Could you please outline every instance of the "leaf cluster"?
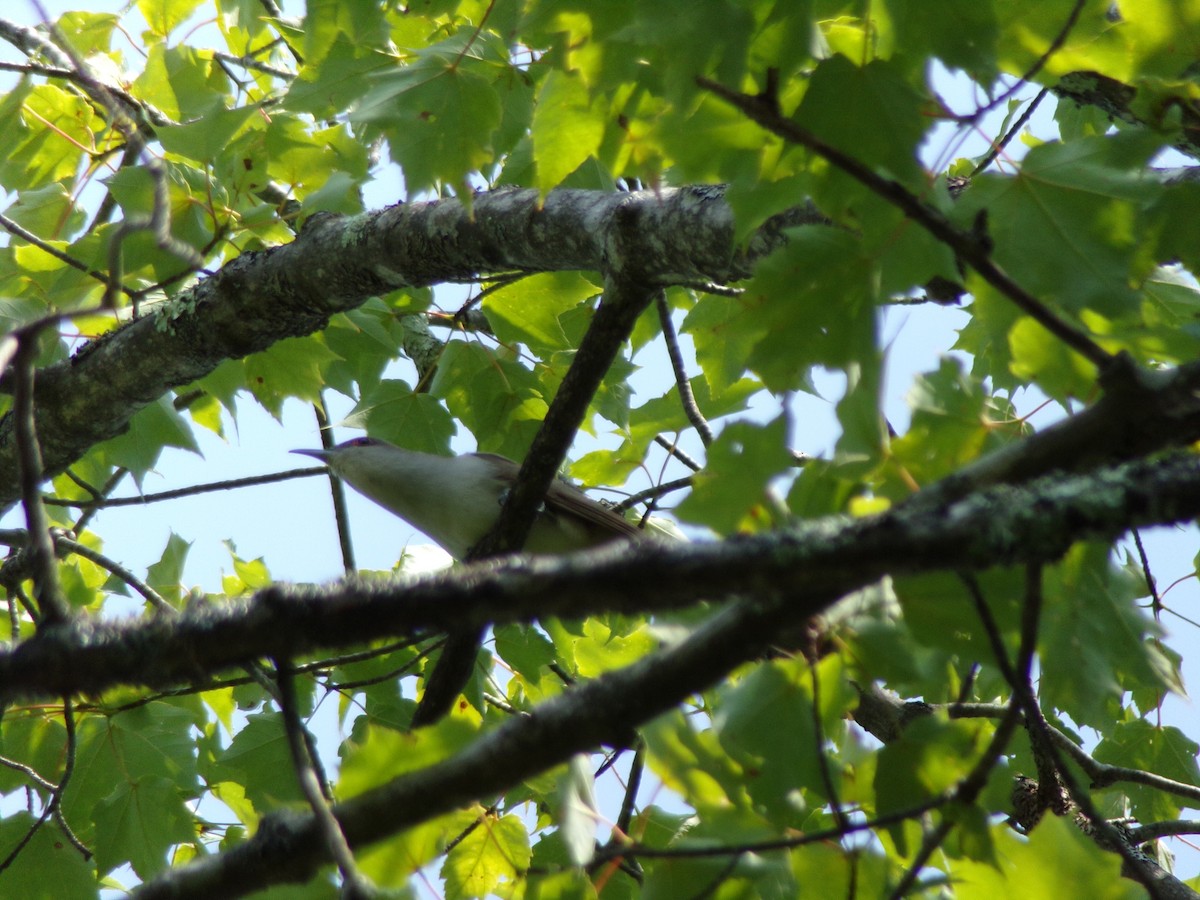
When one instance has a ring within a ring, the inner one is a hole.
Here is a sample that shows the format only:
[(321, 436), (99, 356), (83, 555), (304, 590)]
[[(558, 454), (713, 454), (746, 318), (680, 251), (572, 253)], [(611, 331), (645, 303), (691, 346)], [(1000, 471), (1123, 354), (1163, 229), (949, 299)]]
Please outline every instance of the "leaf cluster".
[[(1197, 734), (1160, 714), (1182, 687), (1191, 622), (1168, 634), (1152, 565), (1190, 576), (1194, 562), (1144, 553), (1136, 527), (1193, 520), (1200, 508), (1179, 459), (1200, 436), (1200, 223), (1196, 177), (1200, 6), (1193, 2), (726, 0), (314, 2), (297, 11), (251, 0), (176, 0), (65, 14), (34, 29), (0, 20), (0, 39), (18, 59), (0, 101), (4, 247), (0, 247), (0, 495), (25, 515), (0, 574), (8, 599), (0, 672), (45, 659), (39, 681), (1, 688), (0, 894), (83, 898), (134, 884), (143, 897), (249, 893), (329, 897), (335, 881), (409, 895), (434, 876), (444, 897), (901, 896), (919, 886), (959, 897), (1045, 893), (1120, 897), (1188, 886), (1092, 835), (1130, 814), (1155, 837), (1198, 830), (1183, 818), (1200, 797)], [(344, 423), (414, 450), (447, 454), (462, 443), (555, 469), (579, 433), (573, 477), (639, 494), (718, 547), (642, 549), (619, 559), (496, 562), (421, 581), (404, 568), (293, 596), (282, 567), (230, 553), (230, 574), (205, 590), (186, 588), (187, 542), (173, 535), (157, 563), (135, 574), (110, 557), (129, 536), (94, 527), (91, 516), (207, 430), (225, 437), (253, 405), (283, 423), (288, 404), (351, 409)], [(429, 728), (409, 729), (440, 650), (448, 614), (428, 597), (450, 598), (491, 630), (454, 712)], [(954, 338), (922, 342), (901, 419), (886, 401), (897, 312), (916, 308), (914, 322)], [(372, 633), (357, 617), (374, 590), (427, 606)], [(327, 600), (342, 629), (314, 635), (289, 631), (286, 604)], [(1038, 778), (1041, 823), (1020, 833), (1007, 821), (1017, 774)], [(147, 664), (154, 636), (178, 627), (196, 640), (167, 675)], [(239, 615), (276, 641), (207, 663)], [(835, 392), (828, 440), (799, 415), (800, 400)], [(978, 157), (954, 158), (973, 129), (989, 139)]]

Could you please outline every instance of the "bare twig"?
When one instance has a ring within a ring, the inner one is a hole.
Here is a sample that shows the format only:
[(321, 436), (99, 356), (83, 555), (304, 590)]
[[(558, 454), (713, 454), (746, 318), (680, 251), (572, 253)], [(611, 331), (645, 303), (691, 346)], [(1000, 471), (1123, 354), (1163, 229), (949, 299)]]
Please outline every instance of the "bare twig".
[(635, 843), (609, 846), (598, 851), (593, 866), (621, 856), (670, 859), (704, 858), (792, 849), (808, 845), (840, 840), (850, 835), (867, 831), (875, 831), (919, 817), (950, 802), (950, 796), (946, 794), (894, 812), (850, 823), (844, 828), (836, 827), (807, 833), (799, 836), (738, 844), (724, 844), (709, 846), (650, 847)]
[[(987, 748), (967, 777), (954, 789), (954, 796), (957, 801), (967, 804), (973, 803), (986, 784), (989, 773), (1005, 750), (1010, 739), (1021, 719), (1021, 705), (1015, 694)], [(944, 817), (933, 830), (927, 833), (909, 868), (890, 896), (894, 900), (904, 897), (916, 882), (921, 869), (953, 829), (955, 822), (949, 817)], [(1016, 676), (1009, 663), (999, 630), (973, 576), (964, 576), (1001, 670)], [(1032, 627), (1022, 632), (1022, 642), (1018, 654), (1018, 672), (1028, 673), (1036, 644), (1037, 614), (1031, 616)]]
[(634, 756), (631, 762), (626, 787), (621, 806), (615, 825), (618, 834), (628, 836), (630, 827), (645, 766), (645, 741), (639, 737), (634, 749)]
[(675, 379), (681, 405), (688, 419), (696, 430), (703, 444), (707, 447), (712, 443), (714, 437), (711, 427), (699, 409), (694, 396), (675, 330), (665, 292), (659, 290), (655, 297), (661, 327)]
[(667, 450), (669, 454), (677, 459), (688, 468), (694, 471), (700, 471), (704, 466), (680, 448), (674, 443), (669, 441), (661, 435), (656, 435), (654, 439), (655, 443)]
[[(117, 286), (122, 282), (123, 256), (122, 248), (124, 240), (133, 234), (142, 231), (150, 232), (158, 248), (179, 258), (192, 270), (200, 269), (203, 265), (203, 257), (190, 246), (174, 237), (170, 230), (170, 203), (166, 171), (161, 162), (152, 158), (145, 161), (145, 169), (150, 174), (154, 188), (151, 215), (128, 218), (115, 229), (110, 239), (108, 254), (109, 280), (102, 304), (107, 308), (115, 308), (117, 304)], [(139, 313), (137, 300), (135, 295), (133, 306), (133, 315), (136, 319)]]
[(1138, 528), (1131, 529), (1143, 574), (1151, 600), (1151, 608), (1153, 616), (1156, 620), (1160, 619), (1163, 608), (1162, 600), (1157, 588), (1156, 580), (1152, 573), (1148, 557)]
[(54, 545), (57, 551), (68, 551), (89, 560), (107, 570), (140, 594), (160, 612), (173, 615), (177, 612), (166, 599), (126, 568), (103, 554), (62, 534), (55, 534)]
[(58, 786), (44, 778), (30, 766), (5, 757), (0, 756), (0, 764), (6, 767), (22, 773), (37, 786), (47, 791), (52, 791)]
[[(1071, 756), (1073, 761), (1088, 775), (1094, 788), (1102, 788), (1123, 782), (1140, 784), (1193, 801), (1192, 805), (1200, 804), (1200, 786), (1179, 782), (1147, 771), (1099, 763), (1067, 735), (1052, 725), (1048, 725), (1050, 735), (1056, 746)], [(1008, 705), (991, 703), (903, 704), (901, 700), (889, 697), (886, 701), (897, 709), (896, 719), (900, 718), (898, 709), (908, 707), (915, 709), (917, 715), (927, 715), (943, 710), (950, 718), (1001, 718), (1007, 711)], [(879, 740), (887, 740), (886, 736), (870, 731)]]
[(1063, 45), (1074, 27), (1085, 4), (1085, 0), (1077, 0), (1062, 27), (1044, 52), (1009, 89), (1003, 92), (987, 104), (968, 117), (968, 121), (976, 121), (988, 112), (1003, 103), (1037, 75), (1044, 67), (1049, 60)]
[[(614, 271), (606, 274), (605, 295), (533, 441), (494, 525), (468, 554), (468, 562), (519, 549), (524, 545), (540, 506), (602, 380), (641, 313), (652, 300), (655, 290), (633, 271)], [(412, 721), (413, 728), (427, 725), (445, 715), (472, 675), (482, 634), (481, 629), (470, 629), (451, 634), (436, 665), (426, 682), (424, 694)], [(622, 247), (634, 217), (615, 215), (609, 256), (614, 259), (639, 258), (632, 248)]]
[[(1166, 889), (1159, 875), (1121, 832), (1104, 818), (1083, 786), (1077, 783), (1075, 776), (1061, 757), (1053, 739), (1050, 727), (1042, 712), (1032, 685), (1032, 647), (1026, 651), (1024, 637), (1032, 633), (1036, 635), (1038, 617), (1042, 603), (1041, 566), (1029, 565), (1027, 569), (1025, 604), (1022, 619), (1022, 654), (1028, 652), (1029, 662), (1020, 672), (1021, 680), (1013, 685), (1024, 712), (1026, 727), (1033, 743), (1035, 760), (1043, 753), (1053, 768), (1051, 776), (1054, 780), (1049, 792), (1057, 804), (1057, 795), (1063, 788), (1090, 826), (1100, 846), (1117, 852), (1124, 861), (1123, 872), (1144, 886), (1152, 898), (1164, 898)], [(1047, 796), (1045, 785), (1039, 780), (1039, 801)], [(1039, 776), (1044, 766), (1039, 759)]]
[(431, 310), (424, 314), (429, 324), (434, 326), (495, 336), (491, 326), (482, 310), (474, 309), (461, 309), (455, 313), (447, 313)]
[(838, 797), (825, 747), (825, 736), (821, 718), (820, 697), (819, 656), (814, 645), (806, 656), (810, 674), (812, 693), (811, 715), (814, 734), (814, 751), (825, 790), (828, 804), (834, 819), (838, 826), (844, 829), (849, 821)]
[(46, 821), (53, 817), (67, 839), (81, 854), (85, 860), (90, 859), (92, 855), (70, 828), (61, 815), (61, 798), (74, 770), (76, 751), (76, 733), (74, 715), (69, 698), (64, 698), (63, 719), (66, 739), (64, 750), (64, 772), (57, 785), (51, 785), (50, 795), (40, 816), (29, 828), (8, 855), (0, 863), (0, 874), (10, 867)]
[[(207, 680), (183, 687), (151, 693), (115, 706), (103, 704), (77, 704), (77, 710), (84, 712), (101, 712), (107, 716), (144, 707), (149, 704), (166, 698), (192, 695), (219, 688), (230, 688), (255, 683), (263, 686), (269, 696), (276, 698), (277, 686), (271, 680), (269, 687), (262, 684), (263, 669), (255, 663), (255, 668), (245, 667), (246, 675), (232, 678)], [(326, 658), (292, 667), (295, 674), (315, 673), (337, 666), (374, 658), (412, 644), (412, 641), (398, 641), (384, 647)], [(414, 662), (375, 677), (354, 682), (328, 684), (330, 689), (345, 692), (360, 686), (365, 686), (391, 680), (411, 670)]]
[(213, 57), (223, 62), (264, 73), (286, 82), (292, 81), (296, 77), (295, 73), (262, 62), (248, 55), (238, 56), (215, 50)]
[[(109, 495), (129, 473), (129, 470), (123, 467), (118, 467), (111, 474), (95, 496), (98, 501)], [(82, 510), (70, 529), (75, 534), (81, 534), (99, 510), (100, 506), (92, 506)], [(48, 505), (53, 505), (50, 498), (43, 498)]]
[(24, 228), (19, 224), (6, 216), (0, 214), (0, 226), (13, 235), (37, 247), (44, 252), (67, 265), (80, 271), (103, 284), (109, 289), (131, 295), (130, 291), (122, 285), (118, 284), (114, 285), (111, 281), (110, 276), (83, 263)]
[(696, 292), (731, 297), (741, 296), (745, 293), (745, 289), (706, 281), (704, 282), (688, 280), (673, 281), (675, 287), (685, 288)]
[(41, 626), (52, 626), (68, 622), (71, 612), (62, 596), (57, 574), (57, 563), (49, 528), (49, 521), (41, 499), (40, 486), (43, 477), (42, 462), (34, 418), (34, 377), (38, 327), (28, 326), (7, 338), (17, 343), (13, 364), (14, 376), (14, 395), (12, 412), (16, 439), (21, 492), (29, 539), (28, 554), (32, 565), (35, 597), (41, 614)]
[(146, 494), (135, 497), (105, 498), (94, 500), (72, 500), (50, 497), (45, 497), (43, 502), (50, 505), (87, 509), (95, 509), (126, 506), (134, 506), (177, 499), (209, 492), (222, 491), (278, 482), (295, 478), (328, 475), (328, 469), (324, 467), (306, 467), (271, 474), (226, 480), (166, 491)]
[(1022, 114), (999, 140), (995, 141), (989, 151), (971, 172), (969, 178), (973, 178), (988, 168), (991, 164), (1031, 118), (1039, 105), (1049, 92), (1050, 88), (1043, 88), (1029, 104)]
[[(344, 572), (349, 575), (357, 571), (343, 482), (335, 474), (332, 469), (326, 469), (330, 484), (330, 488), (340, 548), (342, 554)], [(334, 444), (331, 428), (322, 396), (322, 402), (313, 405), (322, 447), (327, 450), (332, 449)]]
[(1129, 828), (1129, 838), (1131, 842), (1138, 845), (1165, 837), (1184, 835), (1200, 834), (1200, 821), (1192, 820), (1166, 820), (1158, 822), (1135, 826)]
[(350, 900), (375, 896), (369, 883), (358, 870), (352, 852), (340, 825), (329, 806), (328, 791), (318, 779), (310, 752), (310, 745), (296, 705), (294, 677), (287, 661), (275, 660), (276, 677), (282, 717), (294, 768), (301, 789), (320, 829), (325, 843), (343, 878), (342, 896)]
[(500, 273), (489, 278), (489, 283), (466, 301), (453, 315), (453, 320), (463, 320), (479, 306), (484, 298), (533, 274), (533, 272), (519, 271), (515, 272)]
[(788, 141), (805, 147), (859, 182), (883, 199), (895, 206), (932, 235), (952, 249), (988, 283), (1070, 348), (1098, 367), (1102, 374), (1115, 359), (1081, 329), (1059, 317), (1042, 302), (1024, 289), (992, 261), (985, 243), (956, 227), (939, 211), (928, 205), (898, 182), (881, 176), (852, 156), (834, 147), (778, 112), (773, 98), (743, 94), (705, 77), (698, 77), (696, 83), (726, 100), (761, 126)]
[[(124, 136), (129, 144), (125, 159), (130, 162), (140, 156), (146, 145), (145, 136), (140, 132), (139, 121), (154, 120), (147, 105), (135, 101), (130, 105), (130, 98), (98, 77), (55, 25), (46, 17), (53, 43), (45, 41), (34, 33), (33, 37), (25, 36), (25, 46), (49, 55), (61, 68), (74, 70), (75, 79), (92, 99), (104, 108), (113, 127)], [(116, 228), (109, 240), (108, 259), (108, 274), (102, 306), (109, 309), (116, 308), (122, 280), (122, 246), (126, 237), (139, 231), (150, 231), (157, 246), (183, 260), (192, 271), (203, 266), (203, 257), (189, 245), (175, 238), (170, 231), (170, 206), (166, 171), (161, 161), (155, 158), (148, 158), (144, 165), (154, 184), (152, 209), (150, 216), (128, 218)], [(11, 23), (0, 23), (0, 35), (11, 38), (12, 29), (3, 27)], [(132, 295), (134, 318), (138, 315), (138, 297)]]
[(625, 511), (647, 500), (656, 500), (669, 493), (687, 488), (691, 486), (693, 479), (689, 476), (658, 484), (636, 493), (620, 501), (615, 508), (619, 511)]
[(63, 817), (61, 808), (63, 796), (72, 776), (76, 762), (77, 748), (77, 732), (73, 702), (70, 697), (63, 697), (63, 721), (66, 740), (64, 748), (64, 767), (62, 776), (49, 804), (49, 808), (58, 826), (68, 840), (86, 860), (91, 859), (93, 853), (75, 834)]

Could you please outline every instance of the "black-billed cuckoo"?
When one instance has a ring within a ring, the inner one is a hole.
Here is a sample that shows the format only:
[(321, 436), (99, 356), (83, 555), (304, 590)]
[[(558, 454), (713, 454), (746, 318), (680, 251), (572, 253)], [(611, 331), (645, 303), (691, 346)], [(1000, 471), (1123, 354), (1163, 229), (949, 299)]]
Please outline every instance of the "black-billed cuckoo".
[[(485, 453), (445, 457), (403, 449), (376, 438), (358, 437), (330, 449), (292, 451), (317, 458), (359, 492), (424, 532), (459, 561), (491, 528), (499, 515), (504, 496), (515, 480), (520, 466), (503, 456)], [(555, 481), (550, 487), (524, 547), (533, 553), (561, 553), (591, 547), (621, 538), (635, 539), (646, 534), (620, 515), (563, 482)], [(427, 676), (425, 692), (411, 723), (414, 728), (428, 725), (445, 715), (470, 679), (482, 635), (481, 631), (450, 632), (434, 671)]]
[[(486, 452), (447, 457), (404, 449), (373, 437), (357, 437), (330, 449), (297, 450), (293, 452), (318, 458), (355, 490), (415, 526), (459, 561), (490, 529), (498, 517), (505, 494), (512, 487), (519, 470), (518, 464), (504, 457)], [(638, 539), (646, 534), (635, 525), (565, 482), (553, 481), (524, 547), (531, 553), (563, 553), (599, 545), (620, 538)]]

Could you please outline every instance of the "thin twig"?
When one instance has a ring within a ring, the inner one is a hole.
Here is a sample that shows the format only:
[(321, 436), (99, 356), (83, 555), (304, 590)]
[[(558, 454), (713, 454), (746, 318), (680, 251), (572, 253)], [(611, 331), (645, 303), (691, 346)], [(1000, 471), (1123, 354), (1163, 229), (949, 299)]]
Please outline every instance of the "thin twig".
[(1151, 608), (1153, 616), (1156, 620), (1160, 619), (1163, 608), (1162, 600), (1157, 588), (1156, 580), (1151, 571), (1149, 560), (1138, 528), (1131, 529), (1143, 573), (1151, 599)]
[[(998, 626), (973, 576), (965, 575), (964, 579), (967, 583), (999, 666), (1015, 677), (1020, 673), (1028, 678), (1036, 645), (1037, 624), (1040, 605), (1035, 598), (1027, 598), (1027, 614), (1023, 620), (1022, 639), (1018, 654), (1018, 668), (1015, 673), (1010, 665)], [(1022, 705), (1014, 687), (1014, 696), (993, 736), (988, 748), (967, 776), (955, 789), (955, 799), (964, 804), (972, 804), (986, 784), (987, 776), (1005, 749), (1021, 718)], [(956, 823), (948, 817), (944, 817), (932, 831), (928, 833), (904, 876), (890, 895), (891, 900), (901, 900), (915, 884), (921, 870), (935, 851), (949, 835)]]
[[(1144, 886), (1152, 898), (1162, 897), (1161, 886), (1148, 864), (1120, 832), (1102, 816), (1089, 794), (1077, 781), (1074, 774), (1062, 759), (1052, 738), (1050, 727), (1037, 701), (1031, 678), (1033, 648), (1025, 648), (1025, 637), (1031, 633), (1036, 635), (1037, 622), (1043, 600), (1040, 565), (1031, 565), (1027, 566), (1025, 606), (1022, 617), (1022, 653), (1028, 652), (1029, 664), (1021, 670), (1021, 682), (1014, 685), (1022, 704), (1027, 728), (1036, 750), (1039, 745), (1053, 764), (1056, 781), (1054, 791), (1060, 783), (1084, 817), (1092, 827), (1102, 847), (1116, 851), (1123, 859), (1125, 873)], [(1039, 797), (1043, 788), (1039, 782)]]
[(82, 489), (91, 494), (95, 498), (101, 496), (101, 491), (76, 474), (71, 468), (67, 468), (64, 473), (70, 480)]
[(966, 703), (968, 701), (981, 668), (979, 662), (973, 662), (970, 666), (967, 673), (962, 682), (957, 699), (959, 703)]
[(1030, 597), (1031, 588), (1027, 588), (1027, 594), (1023, 608), (1021, 653), (1029, 652), (1029, 659), (1019, 658), (1015, 668), (1010, 661), (999, 626), (974, 575), (970, 573), (960, 573), (960, 578), (966, 586), (1002, 677), (1012, 688), (1026, 716), (1025, 724), (1033, 746), (1033, 754), (1038, 767), (1040, 801), (1047, 807), (1055, 806), (1056, 791), (1059, 785), (1055, 773), (1050, 767), (1050, 757), (1044, 746), (1050, 740), (1048, 732), (1040, 731), (1030, 721), (1031, 714), (1045, 721), (1034, 696), (1032, 704), (1037, 712), (1031, 713), (1029, 699), (1021, 696), (1027, 673), (1031, 671), (1033, 651), (1036, 645), (1036, 633), (1031, 645), (1026, 643), (1027, 630), (1031, 628), (1036, 632), (1036, 624), (1040, 609), (1040, 592)]
[[(170, 202), (166, 169), (159, 160), (152, 158), (145, 162), (144, 169), (151, 177), (153, 188), (153, 200), (150, 216), (128, 217), (114, 230), (109, 242), (108, 253), (109, 282), (102, 302), (105, 308), (117, 308), (117, 286), (122, 282), (123, 266), (123, 243), (129, 236), (142, 231), (150, 232), (157, 248), (178, 257), (193, 271), (203, 267), (203, 257), (190, 245), (178, 239), (171, 233)], [(132, 311), (134, 319), (140, 315), (136, 295), (133, 299)]]
[[(130, 471), (124, 467), (117, 467), (98, 491), (97, 499), (106, 498), (120, 483)], [(99, 512), (100, 506), (92, 506), (82, 510), (79, 516), (73, 524), (70, 530), (77, 535), (82, 534), (91, 520)], [(44, 502), (51, 503), (50, 498), (45, 498)]]
[(52, 791), (56, 789), (57, 785), (44, 778), (30, 766), (2, 756), (0, 756), (0, 765), (4, 766), (22, 773), (39, 787), (47, 791)]
[(471, 312), (489, 295), (533, 274), (532, 270), (508, 273), (503, 273), (489, 277), (489, 284), (478, 291), (474, 296), (469, 298), (453, 315), (453, 319), (457, 320), (465, 317)]
[(484, 313), (477, 309), (468, 309), (453, 313), (447, 313), (431, 310), (424, 314), (430, 325), (468, 332), (484, 334), (494, 337), (494, 332)]
[[(533, 440), (515, 480), (502, 505), (499, 516), (488, 531), (467, 553), (468, 563), (523, 547), (546, 493), (602, 381), (643, 310), (652, 302), (655, 291), (637, 271), (606, 271), (604, 296)], [(425, 691), (411, 722), (414, 728), (429, 724), (445, 715), (471, 679), (483, 630), (477, 627), (452, 632), (442, 653), (425, 682)], [(627, 253), (619, 249), (622, 242), (634, 239), (618, 226), (608, 238), (616, 258), (637, 258), (631, 246)]]
[(686, 280), (673, 281), (671, 286), (688, 289), (695, 292), (732, 297), (740, 296), (745, 293), (745, 289), (706, 281), (702, 282)]
[(876, 831), (915, 818), (949, 803), (953, 798), (947, 793), (907, 808), (849, 824), (844, 829), (837, 827), (807, 833), (799, 836), (738, 844), (726, 844), (710, 846), (679, 846), (666, 848), (645, 846), (635, 843), (605, 847), (598, 851), (592, 867), (622, 855), (643, 858), (705, 858), (747, 853), (761, 853), (790, 849), (817, 843), (836, 842), (849, 835), (866, 831)]
[[(101, 712), (107, 716), (140, 708), (165, 698), (193, 695), (216, 689), (237, 687), (253, 683), (264, 686), (261, 678), (262, 668), (255, 670), (247, 669), (248, 674), (244, 677), (214, 679), (185, 687), (155, 692), (115, 706), (96, 704), (80, 704), (77, 709), (84, 712)], [(413, 641), (406, 640), (395, 642), (384, 647), (319, 660), (293, 667), (294, 674), (308, 674), (377, 657), (411, 645)], [(343, 693), (356, 687), (379, 683), (394, 679), (395, 674), (384, 673), (378, 677), (345, 683), (329, 682), (329, 688)], [(277, 687), (272, 679), (266, 691), (273, 699), (276, 695)], [(410, 664), (392, 672), (401, 674), (411, 668)]]
[(667, 450), (669, 454), (673, 456), (686, 466), (694, 471), (700, 471), (703, 467), (700, 463), (676, 445), (660, 435), (656, 435), (654, 439), (655, 443)]
[(957, 253), (959, 258), (976, 270), (983, 279), (1053, 335), (1104, 372), (1115, 359), (1081, 329), (1059, 317), (1042, 302), (1024, 289), (992, 261), (985, 242), (953, 225), (941, 212), (928, 205), (897, 181), (882, 177), (854, 157), (832, 146), (778, 112), (773, 98), (746, 95), (702, 76), (697, 78), (697, 83), (730, 103), (759, 125), (790, 142), (805, 147), (859, 182), (883, 199), (895, 206), (932, 235)]
[(806, 654), (809, 670), (813, 695), (811, 711), (814, 734), (814, 751), (822, 780), (826, 791), (827, 801), (835, 822), (844, 829), (849, 821), (843, 809), (835, 787), (825, 747), (825, 738), (820, 709), (820, 698), (819, 657), (815, 645), (810, 647), (810, 653)]
[(489, 816), (495, 815), (498, 810), (498, 806), (493, 804), (480, 813), (476, 818), (454, 837), (450, 839), (442, 849), (442, 855), (448, 854), (479, 827), (484, 823)]
[[(425, 649), (416, 655), (412, 660), (372, 677), (343, 682), (329, 680), (328, 685), (330, 689), (345, 693), (360, 688), (393, 681), (412, 672), (418, 664), (428, 657), (431, 652), (439, 646), (440, 642)], [(376, 653), (371, 656), (383, 655)], [(328, 668), (328, 664), (321, 667)]]
[(630, 509), (639, 504), (648, 500), (656, 500), (669, 493), (692, 486), (693, 479), (689, 476), (652, 486), (628, 497), (617, 503), (614, 509), (621, 512)]
[[(1139, 784), (1193, 801), (1191, 805), (1200, 805), (1200, 786), (1177, 781), (1143, 770), (1122, 767), (1098, 762), (1067, 735), (1052, 725), (1048, 725), (1051, 738), (1057, 747), (1070, 755), (1072, 759), (1088, 776), (1094, 788), (1102, 788), (1123, 782)], [(991, 703), (955, 702), (946, 704), (922, 704), (922, 712), (928, 714), (943, 711), (951, 718), (1000, 718), (1007, 712), (1007, 705)]]
[[(149, 230), (159, 248), (180, 258), (193, 270), (203, 266), (203, 258), (189, 245), (175, 238), (170, 232), (170, 205), (166, 171), (161, 161), (152, 157), (146, 160), (144, 167), (152, 178), (154, 199), (150, 216), (127, 218), (114, 231), (110, 238), (108, 254), (108, 275), (101, 308), (115, 309), (122, 279), (123, 263), (122, 246), (125, 238), (138, 231)], [(131, 112), (119, 101), (117, 93), (96, 75), (57, 27), (47, 18), (50, 34), (57, 46), (54, 55), (55, 60), (74, 69), (80, 84), (90, 97), (104, 108), (113, 127), (130, 143), (125, 155), (126, 163), (139, 159), (146, 146), (146, 137), (142, 134), (137, 117), (153, 118), (148, 107), (138, 103)], [(131, 296), (134, 318), (138, 316), (138, 297)], [(40, 12), (45, 13), (34, 0)]]
[(139, 593), (161, 613), (173, 615), (177, 612), (169, 602), (156, 591), (126, 568), (103, 554), (62, 534), (56, 534), (53, 539), (56, 550), (67, 551), (89, 560), (105, 569)]
[(1043, 99), (1048, 95), (1050, 88), (1044, 87), (1034, 98), (1008, 131), (999, 140), (994, 143), (989, 151), (972, 171), (968, 177), (972, 179), (988, 168), (1004, 149), (1026, 124)]
[(1085, 4), (1085, 0), (1077, 0), (1067, 19), (1051, 43), (1043, 53), (1010, 88), (976, 111), (968, 120), (975, 121), (1008, 99), (1030, 81), (1042, 70), (1053, 54), (1061, 48), (1074, 27)]
[[(337, 477), (332, 469), (327, 469), (339, 543), (342, 555), (344, 572), (348, 575), (355, 573), (357, 568), (349, 524), (349, 518), (344, 485), (341, 479)], [(322, 391), (321, 402), (312, 404), (323, 449), (330, 450), (335, 447)]]
[(1192, 820), (1165, 820), (1144, 825), (1139, 825), (1129, 828), (1129, 837), (1132, 844), (1140, 845), (1152, 840), (1156, 840), (1166, 837), (1185, 835), (1200, 834), (1200, 821)]
[(132, 294), (123, 284), (114, 284), (110, 276), (83, 263), (51, 244), (43, 240), (8, 217), (0, 214), (0, 226), (13, 235), (20, 238), (67, 265), (80, 271), (109, 288), (130, 295)]
[(100, 500), (73, 500), (50, 497), (43, 498), (47, 505), (63, 506), (86, 509), (94, 509), (127, 506), (134, 506), (176, 499), (199, 494), (273, 483), (295, 478), (322, 475), (328, 475), (328, 469), (324, 467), (309, 467), (270, 474), (209, 483), (183, 488), (131, 497), (107, 498)]
[(74, 834), (60, 814), (61, 798), (73, 772), (76, 753), (76, 733), (74, 717), (70, 699), (64, 698), (63, 714), (65, 734), (64, 759), (64, 772), (57, 785), (51, 785), (50, 795), (40, 816), (26, 831), (21, 839), (4, 860), (0, 862), (0, 874), (8, 869), (16, 860), (43, 825), (53, 816), (68, 840), (82, 853), (85, 860), (90, 859), (92, 854)]
[[(31, 621), (35, 622), (39, 619), (36, 607), (19, 584), (6, 584), (10, 597), (15, 597), (19, 604)], [(19, 623), (14, 611), (10, 609), (10, 620), (13, 625), (11, 632), (13, 637), (12, 644), (15, 645), (19, 639)], [(7, 563), (4, 570), (0, 570), (0, 574), (7, 576)]]
[(639, 736), (634, 748), (634, 755), (630, 765), (626, 788), (621, 807), (615, 824), (617, 833), (628, 836), (631, 822), (636, 806), (636, 802), (645, 766), (645, 741)]
[(215, 50), (213, 57), (224, 62), (267, 74), (286, 82), (290, 82), (296, 78), (295, 73), (259, 61), (250, 56), (235, 56), (231, 54)]
[(293, 674), (288, 663), (278, 659), (274, 661), (281, 711), (293, 765), (300, 786), (319, 826), (326, 845), (343, 878), (342, 896), (346, 898), (367, 898), (375, 895), (366, 878), (358, 871), (350, 846), (328, 803), (327, 793), (318, 780), (310, 753), (310, 745), (297, 709)]
[(51, 799), (49, 807), (59, 827), (68, 840), (82, 855), (85, 860), (91, 859), (92, 853), (74, 833), (63, 816), (61, 810), (62, 799), (73, 774), (77, 753), (77, 734), (74, 705), (70, 697), (63, 697), (63, 720), (65, 735), (64, 758), (64, 769), (56, 790)]
[(61, 594), (57, 570), (57, 563), (45, 508), (41, 501), (40, 486), (43, 476), (41, 452), (37, 437), (34, 416), (34, 379), (38, 329), (31, 327), (9, 336), (18, 343), (13, 363), (14, 377), (14, 394), (12, 411), (21, 493), (29, 539), (28, 553), (33, 572), (35, 599), (41, 614), (41, 626), (51, 626), (64, 623), (70, 619), (70, 611)]
[(694, 396), (675, 330), (665, 292), (661, 290), (654, 296), (662, 331), (675, 379), (681, 405), (688, 419), (696, 430), (705, 447), (710, 446), (714, 438), (711, 427), (699, 409)]
[(509, 715), (516, 715), (521, 712), (508, 701), (502, 697), (489, 691), (482, 692), (482, 698), (485, 703), (494, 708)]

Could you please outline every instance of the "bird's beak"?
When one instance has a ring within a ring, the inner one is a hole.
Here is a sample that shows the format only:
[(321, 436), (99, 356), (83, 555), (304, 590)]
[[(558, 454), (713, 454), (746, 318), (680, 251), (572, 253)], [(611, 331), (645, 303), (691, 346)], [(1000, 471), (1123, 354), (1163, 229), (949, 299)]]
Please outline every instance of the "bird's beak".
[(332, 454), (331, 451), (324, 449), (294, 449), (289, 452), (313, 457), (323, 462), (328, 463)]

